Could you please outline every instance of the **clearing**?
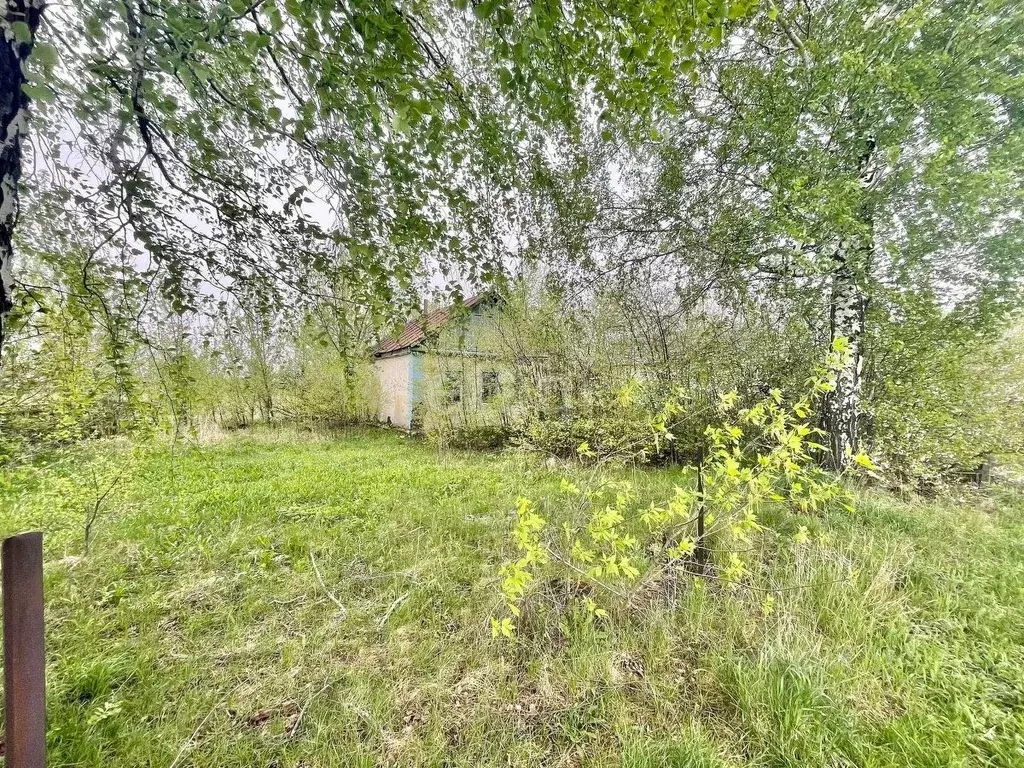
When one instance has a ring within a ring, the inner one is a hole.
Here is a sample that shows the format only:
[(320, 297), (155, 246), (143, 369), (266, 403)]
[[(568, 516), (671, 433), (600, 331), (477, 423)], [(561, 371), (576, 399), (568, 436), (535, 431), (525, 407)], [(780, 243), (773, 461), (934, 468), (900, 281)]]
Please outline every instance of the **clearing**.
[[(84, 519), (127, 449), (117, 444), (88, 445), (8, 475), (0, 487), (0, 535), (36, 527), (46, 531), (50, 764), (54, 766), (335, 766), (388, 764), (454, 766), (947, 766), (1024, 764), (1024, 492), (1000, 487), (926, 502), (863, 494), (854, 513), (777, 523), (785, 531), (808, 525), (812, 540), (764, 567), (793, 588), (778, 592), (769, 611), (761, 592), (684, 585), (673, 599), (652, 599), (595, 627), (572, 617), (511, 642), (491, 639), (487, 618), (499, 600), (497, 568), (512, 553), (507, 533), (517, 495), (538, 499), (557, 521), (560, 477), (527, 457), (446, 453), (400, 435), (368, 431), (330, 437), (286, 431), (238, 436), (205, 446), (150, 449), (140, 454), (100, 507), (88, 555), (82, 559)], [(665, 492), (679, 475), (661, 470), (636, 473), (643, 494)]]

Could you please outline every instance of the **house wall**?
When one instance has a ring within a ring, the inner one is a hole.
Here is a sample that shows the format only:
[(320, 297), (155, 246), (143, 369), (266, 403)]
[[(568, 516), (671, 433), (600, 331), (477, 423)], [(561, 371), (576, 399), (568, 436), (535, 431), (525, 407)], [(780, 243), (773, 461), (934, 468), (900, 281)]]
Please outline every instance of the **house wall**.
[[(477, 354), (447, 354), (427, 353), (420, 356), (418, 363), (419, 375), (416, 390), (415, 423), (418, 428), (431, 432), (448, 428), (494, 426), (505, 424), (508, 420), (507, 392), (511, 391), (511, 376), (493, 356)], [(483, 395), (483, 377), (485, 373), (497, 373), (500, 390), (485, 403)], [(458, 390), (458, 398), (453, 398), (453, 390)]]
[(408, 352), (400, 355), (375, 359), (373, 363), (373, 368), (380, 390), (378, 418), (381, 422), (386, 422), (390, 419), (392, 425), (406, 429), (410, 429), (412, 413), (411, 381), (413, 354)]

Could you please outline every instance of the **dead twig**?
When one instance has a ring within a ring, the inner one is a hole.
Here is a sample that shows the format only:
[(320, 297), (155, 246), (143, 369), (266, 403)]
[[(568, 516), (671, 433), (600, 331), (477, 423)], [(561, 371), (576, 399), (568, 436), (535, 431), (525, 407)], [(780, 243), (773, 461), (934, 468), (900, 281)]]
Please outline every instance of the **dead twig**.
[(347, 610), (344, 606), (327, 587), (317, 565), (312, 549), (309, 554), (310, 560), (316, 577), (319, 584), (329, 599), (336, 605), (340, 612), (342, 618), (347, 617)]
[(393, 613), (409, 596), (411, 592), (406, 592), (397, 598), (380, 618), (377, 623), (379, 628), (383, 628), (387, 623)]
[(305, 714), (312, 702), (332, 685), (334, 681), (328, 681), (317, 691), (310, 696), (299, 711), (295, 719), (289, 726), (288, 735), (291, 737), (295, 737), (301, 726), (302, 721)]
[(175, 768), (188, 751), (196, 746), (196, 738), (203, 727), (215, 711), (226, 702), (228, 697), (223, 697), (218, 703), (214, 705), (200, 722), (189, 738), (184, 742), (172, 762), (170, 763), (169, 768)]

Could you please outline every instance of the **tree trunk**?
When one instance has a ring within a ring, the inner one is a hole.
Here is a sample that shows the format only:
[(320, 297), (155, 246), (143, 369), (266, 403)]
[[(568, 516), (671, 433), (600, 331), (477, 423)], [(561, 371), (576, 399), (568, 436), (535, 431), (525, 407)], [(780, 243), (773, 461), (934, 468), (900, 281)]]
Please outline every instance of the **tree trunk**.
[(27, 134), (29, 123), (29, 98), (22, 88), (26, 81), (24, 65), (30, 54), (44, 5), (43, 0), (6, 0), (5, 14), (0, 17), (0, 117), (0, 352), (4, 341), (4, 323), (7, 315), (13, 307), (13, 239), (18, 213), (18, 187), (21, 175), (23, 137)]
[(838, 339), (846, 339), (847, 356), (841, 369), (837, 372), (835, 389), (826, 396), (824, 403), (824, 427), (829, 437), (831, 460), (835, 469), (841, 471), (846, 468), (850, 456), (858, 450), (858, 422), (862, 384), (863, 354), (863, 337), (867, 298), (850, 263), (851, 254), (842, 253), (841, 263), (833, 275), (832, 294), (830, 306), (831, 324), (831, 340), (834, 346)]
[(858, 184), (863, 194), (859, 215), (862, 230), (841, 240), (835, 258), (836, 266), (832, 275), (832, 292), (830, 304), (830, 338), (833, 349), (838, 349), (838, 339), (845, 339), (847, 356), (841, 369), (837, 372), (835, 389), (826, 396), (824, 403), (824, 428), (828, 435), (832, 463), (837, 472), (848, 467), (851, 456), (858, 451), (859, 433), (858, 427), (861, 399), (863, 363), (863, 342), (866, 314), (869, 298), (864, 286), (872, 266), (874, 245), (874, 215), (870, 195), (879, 179), (879, 169), (875, 163), (876, 138), (872, 132), (868, 132), (857, 161)]
[(697, 479), (698, 509), (696, 523), (697, 528), (694, 555), (695, 569), (698, 574), (703, 575), (707, 574), (707, 567), (710, 553), (707, 544), (707, 539), (705, 527), (706, 521), (706, 503), (704, 479), (704, 469), (703, 465), (705, 460), (704, 449), (701, 446), (697, 464)]

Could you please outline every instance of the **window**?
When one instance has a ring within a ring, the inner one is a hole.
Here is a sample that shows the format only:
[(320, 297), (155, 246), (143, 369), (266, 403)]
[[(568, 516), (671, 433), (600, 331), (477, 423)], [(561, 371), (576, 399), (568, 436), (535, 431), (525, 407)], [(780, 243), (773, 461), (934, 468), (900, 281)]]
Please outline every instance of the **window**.
[(448, 397), (449, 402), (453, 403), (457, 403), (461, 402), (462, 396), (462, 383), (461, 376), (455, 372), (445, 372), (443, 379), (444, 390)]
[(492, 371), (483, 371), (481, 377), (481, 398), (482, 402), (487, 403), (493, 401), (500, 393), (500, 384), (498, 372)]

